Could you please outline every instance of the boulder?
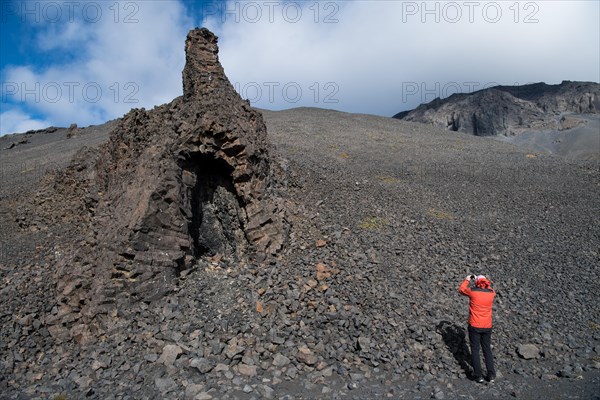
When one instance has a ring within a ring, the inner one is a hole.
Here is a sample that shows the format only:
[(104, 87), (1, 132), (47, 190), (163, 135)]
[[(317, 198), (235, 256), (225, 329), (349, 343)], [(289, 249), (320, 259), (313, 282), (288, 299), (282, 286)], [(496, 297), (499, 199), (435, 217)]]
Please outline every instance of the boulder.
[(517, 352), (520, 357), (526, 359), (536, 359), (540, 357), (541, 356), (541, 352), (539, 348), (535, 345), (533, 344), (519, 344), (517, 347)]

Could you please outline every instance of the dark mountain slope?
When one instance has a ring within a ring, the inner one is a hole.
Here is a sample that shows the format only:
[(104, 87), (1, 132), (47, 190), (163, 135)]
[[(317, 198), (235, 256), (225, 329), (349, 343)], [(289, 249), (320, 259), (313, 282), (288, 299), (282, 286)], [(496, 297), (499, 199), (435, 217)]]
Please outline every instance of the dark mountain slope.
[(513, 135), (528, 131), (545, 131), (569, 129), (578, 124), (563, 118), (564, 114), (598, 114), (600, 110), (600, 84), (589, 82), (573, 82), (565, 81), (558, 85), (549, 85), (541, 83), (519, 86), (498, 86), (468, 94), (455, 94), (445, 99), (436, 99), (429, 103), (421, 105), (415, 109), (397, 114), (395, 118), (432, 125), (453, 131), (463, 132), (480, 136), (501, 135)]

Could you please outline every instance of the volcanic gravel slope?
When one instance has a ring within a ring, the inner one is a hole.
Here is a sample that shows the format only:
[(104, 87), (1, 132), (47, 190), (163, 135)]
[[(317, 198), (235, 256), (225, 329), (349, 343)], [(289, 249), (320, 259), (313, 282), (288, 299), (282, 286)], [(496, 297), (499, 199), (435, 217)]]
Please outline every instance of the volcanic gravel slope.
[[(177, 290), (154, 302), (123, 303), (106, 321), (113, 328), (99, 337), (83, 337), (76, 327), (67, 332), (55, 323), (65, 311), (54, 292), (58, 277), (52, 269), (66, 245), (86, 240), (85, 231), (66, 224), (44, 225), (44, 218), (35, 217), (41, 194), (19, 195), (13, 187), (35, 187), (40, 174), (3, 174), (0, 214), (2, 244), (0, 306), (0, 397), (13, 399), (52, 398), (60, 394), (67, 398), (130, 399), (154, 398), (225, 399), (275, 398), (298, 399), (329, 398), (491, 398), (598, 398), (600, 383), (600, 304), (597, 290), (600, 235), (599, 164), (531, 153), (492, 139), (454, 133), (400, 120), (303, 108), (277, 112), (264, 111), (278, 193), (286, 203), (289, 238), (281, 254), (267, 263), (230, 264), (216, 257), (199, 259), (196, 268), (182, 272)], [(467, 272), (489, 275), (498, 294), (495, 305), (493, 345), (500, 378), (493, 384), (478, 385), (468, 379), (468, 346), (464, 335), (469, 302), (456, 291)], [(28, 143), (0, 152), (0, 162), (14, 166), (19, 151), (28, 150), (43, 160), (46, 156), (33, 135)], [(98, 143), (109, 133), (98, 128), (89, 145)], [(57, 136), (55, 145), (73, 140)], [(41, 180), (51, 182), (58, 169)]]

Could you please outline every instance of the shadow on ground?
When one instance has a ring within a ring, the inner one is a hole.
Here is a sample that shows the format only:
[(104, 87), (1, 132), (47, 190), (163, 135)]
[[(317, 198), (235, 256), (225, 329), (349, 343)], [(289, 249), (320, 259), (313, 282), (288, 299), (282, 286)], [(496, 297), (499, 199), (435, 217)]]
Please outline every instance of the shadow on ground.
[(464, 327), (458, 325), (447, 321), (441, 321), (436, 328), (437, 332), (441, 334), (444, 342), (454, 357), (469, 379), (472, 378), (471, 368), (469, 362), (471, 357), (469, 348), (467, 344), (466, 336)]

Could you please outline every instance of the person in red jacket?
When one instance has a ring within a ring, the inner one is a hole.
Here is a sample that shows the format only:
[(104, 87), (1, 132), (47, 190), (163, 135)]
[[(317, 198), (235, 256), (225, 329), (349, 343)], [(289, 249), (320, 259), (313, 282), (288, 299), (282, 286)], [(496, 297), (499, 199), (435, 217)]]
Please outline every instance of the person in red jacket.
[[(480, 353), (480, 346), (483, 350), (484, 357), (487, 371), (487, 378), (489, 382), (493, 382), (496, 375), (491, 347), (492, 321), (492, 309), (494, 298), (496, 294), (491, 287), (491, 283), (485, 276), (481, 275), (478, 276), (468, 275), (459, 287), (459, 293), (470, 298), (468, 330), (471, 350), (471, 361), (475, 379), (479, 384), (484, 382), (481, 368)], [(469, 285), (471, 281), (475, 281), (475, 285), (472, 289)]]

